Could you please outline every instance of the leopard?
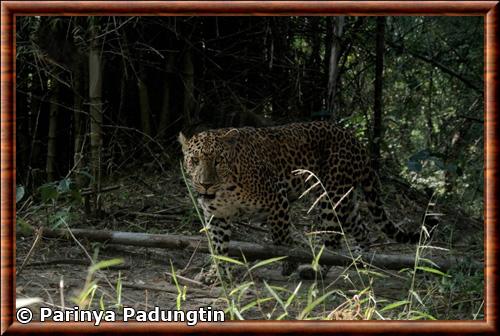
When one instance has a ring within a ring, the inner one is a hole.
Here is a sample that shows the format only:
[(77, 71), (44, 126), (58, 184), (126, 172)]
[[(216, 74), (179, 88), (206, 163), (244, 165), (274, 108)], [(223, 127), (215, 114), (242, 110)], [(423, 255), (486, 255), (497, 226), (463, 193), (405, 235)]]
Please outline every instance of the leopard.
[[(416, 243), (420, 237), (420, 232), (407, 232), (389, 219), (382, 200), (380, 179), (373, 167), (373, 161), (367, 146), (361, 143), (350, 128), (328, 121), (313, 121), (257, 128), (251, 127), (215, 129), (201, 132), (188, 138), (181, 132), (178, 137), (183, 154), (183, 167), (202, 211), (213, 246), (213, 253), (227, 257), (233, 222), (244, 216), (256, 216), (264, 218), (274, 245), (293, 249), (294, 243), (291, 233), (290, 216), (290, 205), (299, 198), (306, 188), (311, 188), (311, 183), (296, 171), (306, 171), (312, 173), (321, 183), (324, 190), (316, 205), (318, 209), (324, 246), (329, 250), (334, 250), (341, 242), (342, 233), (354, 238), (361, 250), (365, 250), (370, 241), (370, 230), (360, 214), (357, 194), (362, 194), (375, 226), (388, 237), (402, 243)], [(297, 270), (298, 262), (282, 261), (282, 274), (287, 277)], [(309, 268), (299, 276), (307, 279), (313, 276)], [(328, 266), (322, 264), (320, 269), (324, 276), (328, 270)], [(353, 193), (353, 189), (362, 191)]]

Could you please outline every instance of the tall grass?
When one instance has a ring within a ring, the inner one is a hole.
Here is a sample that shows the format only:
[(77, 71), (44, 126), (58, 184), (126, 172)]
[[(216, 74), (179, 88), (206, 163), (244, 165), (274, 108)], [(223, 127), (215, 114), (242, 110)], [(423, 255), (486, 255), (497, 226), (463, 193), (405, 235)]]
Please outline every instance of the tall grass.
[[(286, 256), (269, 258), (252, 265), (242, 256), (243, 261), (215, 254), (208, 228), (212, 219), (207, 220), (200, 212), (181, 164), (182, 175), (188, 190), (190, 198), (205, 232), (218, 280), (223, 290), (221, 299), (224, 303), (231, 319), (245, 319), (246, 313), (253, 318), (272, 319), (280, 320), (285, 319), (392, 319), (396, 318), (411, 319), (434, 319), (434, 317), (425, 311), (425, 302), (417, 292), (417, 272), (425, 272), (433, 276), (450, 276), (438, 270), (431, 260), (423, 257), (423, 250), (433, 248), (427, 243), (429, 234), (424, 224), (429, 209), (427, 209), (420, 230), (420, 238), (415, 251), (415, 264), (412, 270), (402, 270), (410, 276), (407, 297), (390, 301), (376, 296), (374, 286), (376, 282), (387, 277), (368, 261), (363, 260), (361, 255), (357, 256), (353, 254), (349, 239), (337, 215), (336, 208), (353, 191), (352, 187), (338, 202), (334, 203), (320, 179), (312, 172), (305, 170), (293, 171), (299, 175), (305, 175), (305, 182), (313, 180), (312, 185), (300, 196), (301, 198), (314, 191), (320, 195), (314, 201), (308, 211), (309, 214), (323, 197), (330, 203), (339, 224), (339, 233), (346, 246), (351, 262), (339, 276), (329, 284), (321, 277), (317, 277), (308, 285), (301, 281), (290, 289), (282, 286), (276, 286), (264, 280), (262, 284), (255, 282), (253, 272), (261, 267), (270, 266), (286, 258)], [(314, 254), (310, 266), (317, 272), (320, 267), (320, 259), (325, 247), (323, 244), (318, 244), (316, 236), (327, 232), (313, 230), (306, 234), (306, 243)], [(239, 282), (236, 278), (222, 276), (223, 272), (221, 268), (222, 262), (245, 269), (243, 278), (250, 281)], [(354, 286), (356, 290), (346, 293), (338, 289), (331, 289), (340, 278)], [(358, 280), (358, 285), (350, 279), (349, 269), (353, 269)]]

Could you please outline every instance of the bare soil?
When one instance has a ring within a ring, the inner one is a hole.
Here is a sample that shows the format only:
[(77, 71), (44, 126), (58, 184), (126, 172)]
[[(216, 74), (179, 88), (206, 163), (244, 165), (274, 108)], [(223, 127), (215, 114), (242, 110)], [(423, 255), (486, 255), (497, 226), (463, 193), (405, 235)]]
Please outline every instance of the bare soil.
[[(95, 275), (99, 288), (92, 302), (92, 307), (99, 307), (101, 298), (107, 308), (117, 303), (117, 284), (119, 278), (122, 283), (121, 305), (147, 310), (157, 306), (163, 309), (175, 309), (178, 294), (170, 276), (172, 264), (177, 274), (188, 279), (178, 279), (187, 289), (186, 301), (182, 303), (182, 309), (194, 309), (199, 307), (228, 308), (222, 298), (221, 287), (211, 287), (190, 282), (209, 262), (209, 256), (196, 252), (112, 245), (83, 241), (41, 238), (28, 260), (28, 252), (33, 246), (35, 237), (17, 235), (16, 260), (18, 271), (21, 264), (26, 263), (16, 278), (16, 298), (37, 297), (42, 298), (41, 306), (55, 307), (75, 305), (75, 298), (81, 293), (87, 278), (90, 263), (88, 255), (99, 261), (123, 257), (124, 263), (109, 269), (98, 271)], [(201, 224), (197, 218), (178, 168), (161, 174), (145, 169), (136, 169), (134, 174), (107, 181), (107, 185), (121, 185), (118, 189), (103, 194), (103, 212), (99, 218), (88, 218), (81, 209), (75, 210), (69, 228), (92, 228), (99, 230), (132, 231), (138, 232), (200, 235)], [(449, 253), (429, 248), (425, 257), (431, 259), (433, 254), (453, 253), (479, 261), (483, 260), (481, 223), (467, 217), (458, 210), (448, 206), (439, 206), (434, 210), (441, 213), (436, 236), (430, 244), (451, 249)], [(394, 221), (417, 229), (427, 208), (428, 199), (417, 192), (413, 194), (395, 184), (384, 185), (385, 203), (390, 216)], [(453, 293), (453, 289), (439, 289), (440, 277), (436, 275), (422, 274), (416, 277), (421, 300), (442, 301), (441, 306), (432, 307), (432, 312), (438, 319), (472, 319), (471, 315), (454, 304), (454, 299), (458, 300), (462, 293)], [(319, 291), (336, 290), (344, 295), (334, 295), (322, 307), (327, 314), (367, 286), (369, 277), (365, 277), (362, 283), (354, 266), (346, 271), (345, 267), (332, 267), (326, 279), (319, 283)], [(404, 272), (371, 269), (384, 277), (373, 276), (372, 288), (377, 300), (389, 303), (407, 298), (411, 278)], [(271, 285), (288, 288), (292, 291), (302, 282), (299, 297), (305, 298), (313, 281), (299, 280), (297, 276), (283, 277), (276, 263), (252, 272), (260, 290), (242, 298), (242, 302), (251, 302), (257, 296), (270, 296), (264, 286), (264, 281)], [(246, 220), (235, 225), (232, 239), (263, 244), (270, 243), (266, 227), (257, 222)], [(304, 233), (315, 220), (314, 214), (306, 214), (312, 200), (299, 200), (292, 210), (295, 240), (303, 241)], [(415, 247), (392, 243), (386, 240), (378, 231), (374, 230), (379, 242), (370, 248), (375, 253), (396, 253), (415, 254)], [(53, 209), (28, 210), (17, 214), (34, 227), (46, 226)], [(250, 309), (244, 316), (249, 319), (262, 319), (274, 309), (274, 304), (263, 304), (260, 308)], [(290, 307), (291, 313), (287, 318), (296, 318), (304, 305), (297, 304)], [(480, 301), (483, 296), (481, 291), (472, 296)], [(240, 284), (250, 279), (241, 279)], [(288, 298), (289, 292), (282, 297)]]

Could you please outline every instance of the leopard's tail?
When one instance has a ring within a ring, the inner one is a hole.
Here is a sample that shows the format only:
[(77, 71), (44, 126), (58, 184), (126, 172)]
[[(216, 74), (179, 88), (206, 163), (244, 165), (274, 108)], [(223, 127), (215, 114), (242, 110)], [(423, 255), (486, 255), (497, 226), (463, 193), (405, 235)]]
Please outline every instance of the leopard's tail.
[(367, 204), (370, 212), (376, 225), (390, 238), (401, 243), (418, 243), (420, 239), (420, 232), (408, 233), (398, 227), (388, 218), (381, 199), (380, 198), (380, 182), (376, 173), (371, 168), (362, 182), (362, 186)]

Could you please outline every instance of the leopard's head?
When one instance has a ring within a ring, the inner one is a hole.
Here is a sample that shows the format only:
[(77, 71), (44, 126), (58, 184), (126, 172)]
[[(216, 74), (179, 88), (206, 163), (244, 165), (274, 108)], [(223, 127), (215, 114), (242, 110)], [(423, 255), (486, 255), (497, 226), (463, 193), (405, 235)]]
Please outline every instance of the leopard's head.
[(178, 139), (181, 144), (184, 158), (184, 167), (190, 178), (193, 188), (202, 196), (208, 198), (214, 198), (217, 191), (221, 189), (226, 185), (231, 183), (231, 163), (233, 158), (231, 157), (232, 145), (230, 137), (215, 131), (210, 131), (206, 132), (202, 132), (188, 139), (180, 132)]

